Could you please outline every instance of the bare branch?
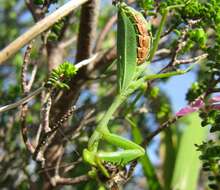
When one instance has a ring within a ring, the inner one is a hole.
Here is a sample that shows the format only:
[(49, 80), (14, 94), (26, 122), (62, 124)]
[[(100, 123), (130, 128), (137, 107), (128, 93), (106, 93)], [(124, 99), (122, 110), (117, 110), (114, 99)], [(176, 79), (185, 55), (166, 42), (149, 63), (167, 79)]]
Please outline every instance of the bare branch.
[(89, 0), (80, 0), (76, 1), (74, 0), (70, 0), (70, 1), (58, 9), (48, 16), (41, 20), (37, 23), (31, 28), (26, 32), (11, 43), (0, 52), (0, 64), (1, 64), (13, 55), (21, 48), (26, 44), (43, 32), (45, 31), (63, 17), (67, 15), (73, 10), (79, 6)]
[(144, 139), (143, 143), (142, 144), (144, 147), (157, 135), (162, 131), (164, 130), (177, 121), (180, 117), (174, 117), (170, 119), (164, 123), (157, 129)]
[(28, 66), (30, 63), (30, 55), (32, 47), (32, 43), (34, 42), (31, 42), (27, 47), (24, 55), (22, 68), (21, 71), (21, 86), (22, 90), (24, 93), (25, 95), (28, 91), (28, 87), (27, 89), (28, 83), (26, 79), (27, 77), (26, 78)]
[(47, 92), (46, 95), (45, 99), (42, 106), (41, 113), (41, 122), (43, 131), (47, 133), (47, 132), (51, 131), (51, 130), (49, 126), (49, 120), (51, 105), (52, 105), (51, 92)]
[(99, 0), (90, 0), (82, 6), (80, 21), (79, 34), (77, 44), (77, 53), (76, 58), (77, 62), (87, 58), (91, 56), (94, 41), (95, 37), (95, 34), (97, 26), (96, 27), (97, 23), (98, 9)]
[(87, 175), (83, 175), (73, 178), (66, 178), (58, 177), (56, 180), (56, 184), (59, 185), (71, 185), (86, 181), (87, 181), (91, 178)]
[(62, 42), (59, 43), (59, 47), (64, 49), (65, 48), (66, 48), (76, 42), (77, 39), (76, 36), (74, 36), (70, 38), (62, 41)]
[(69, 109), (67, 113), (62, 116), (58, 121), (57, 123), (52, 126), (51, 125), (51, 130), (48, 132), (43, 134), (38, 145), (37, 146), (34, 153), (34, 159), (38, 160), (39, 161), (44, 161), (44, 159), (42, 159), (43, 152), (42, 149), (49, 144), (49, 141), (53, 138), (55, 134), (54, 132), (56, 132), (61, 126), (62, 128), (63, 123), (68, 120), (68, 118), (72, 115), (76, 108), (75, 107), (75, 106), (70, 109)]
[(81, 131), (83, 131), (83, 128), (85, 128), (86, 124), (91, 121), (89, 119), (94, 112), (94, 108), (93, 110), (88, 111), (88, 113), (85, 113), (85, 115), (79, 124), (75, 129), (74, 127), (74, 131), (71, 132), (71, 133), (75, 132), (74, 133), (71, 139), (75, 139), (76, 138), (80, 135)]
[(175, 63), (177, 65), (183, 64), (187, 64), (195, 62), (197, 62), (201, 61), (201, 60), (206, 58), (208, 55), (209, 54), (204, 53), (206, 54), (203, 54), (199, 56), (188, 59), (180, 60), (176, 60)]
[(21, 110), (21, 132), (24, 143), (28, 151), (32, 154), (34, 153), (35, 149), (35, 148), (29, 140), (28, 138), (28, 134), (27, 134), (28, 132), (26, 124), (26, 119), (27, 109), (28, 111), (27, 105), (23, 105), (22, 109)]
[[(28, 83), (28, 81), (26, 81), (27, 76), (26, 78), (28, 67), (28, 66), (30, 63), (30, 56), (33, 40), (28, 46), (25, 52), (24, 58), (23, 61), (21, 76), (21, 87), (24, 95), (26, 95), (30, 90), (32, 86), (35, 76), (37, 70), (37, 66), (35, 65), (34, 69), (32, 71), (31, 79)], [(25, 145), (27, 149), (32, 155), (34, 152), (35, 148), (32, 144), (30, 140), (28, 138), (28, 130), (26, 122), (26, 116), (28, 111), (28, 107), (27, 103), (23, 103), (21, 107), (21, 132), (23, 139)]]
[(99, 54), (97, 53), (95, 54), (90, 58), (84, 60), (75, 65), (76, 68), (78, 69), (89, 64), (90, 63), (91, 63), (96, 59)]
[[(42, 91), (46, 89), (43, 85), (42, 87), (38, 88), (38, 89), (31, 93), (27, 96), (14, 103), (0, 107), (0, 113), (3, 112), (7, 111), (11, 109), (13, 109), (21, 105), (26, 103), (36, 96), (37, 95), (41, 93)], [(94, 55), (90, 58), (82, 61), (77, 64), (76, 63), (76, 68), (78, 68), (78, 69), (88, 64), (93, 62), (96, 58), (99, 55), (97, 54)], [(30, 83), (32, 81), (31, 79)]]
[(43, 14), (42, 10), (33, 3), (33, 0), (25, 0), (26, 5), (27, 7), (30, 11), (35, 22), (36, 22), (41, 19), (43, 15), (41, 14)]
[(29, 101), (34, 97), (42, 92), (45, 88), (46, 87), (41, 87), (39, 88), (33, 92), (31, 93), (27, 96), (16, 102), (5, 106), (0, 107), (0, 113), (3, 112), (7, 111), (11, 109), (13, 109), (23, 104), (28, 102)]

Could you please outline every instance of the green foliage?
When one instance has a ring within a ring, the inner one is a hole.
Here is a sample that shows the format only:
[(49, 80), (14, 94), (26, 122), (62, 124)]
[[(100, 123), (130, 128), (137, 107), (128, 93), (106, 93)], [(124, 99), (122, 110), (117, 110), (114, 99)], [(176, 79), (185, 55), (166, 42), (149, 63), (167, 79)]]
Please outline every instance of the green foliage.
[(207, 129), (205, 128), (201, 128), (200, 125), (200, 119), (197, 114), (194, 113), (194, 114), (187, 117), (187, 126), (185, 130), (183, 135), (182, 135), (178, 151), (173, 175), (172, 184), (172, 188), (170, 189), (177, 190), (195, 190), (198, 182), (199, 172), (201, 164), (199, 157), (198, 159), (199, 154), (195, 149), (194, 144), (196, 144), (200, 143), (206, 139), (207, 135)]
[(38, 5), (40, 5), (44, 4), (44, 1), (46, 0), (34, 0), (34, 3)]
[[(201, 48), (205, 47), (207, 40), (207, 36), (203, 28), (198, 28), (194, 30), (191, 30), (189, 33), (189, 38), (197, 44), (195, 45), (197, 45)], [(189, 41), (188, 43), (190, 43)]]
[[(52, 127), (66, 111), (63, 100), (67, 97), (72, 98), (68, 105), (77, 103), (79, 107), (72, 117), (61, 129), (57, 131), (54, 139), (56, 146), (62, 146), (64, 151), (60, 166), (59, 175), (65, 176), (69, 179), (87, 174), (90, 167), (83, 162), (76, 165), (75, 169), (64, 173), (68, 168), (68, 162), (75, 166), (72, 162), (82, 157), (83, 150), (87, 148), (87, 143), (97, 138), (96, 134), (90, 138), (95, 126), (102, 125), (111, 129), (111, 133), (98, 135), (102, 140), (96, 148), (115, 153), (118, 149), (135, 148), (134, 152), (117, 153), (113, 159), (107, 154), (89, 152), (89, 159), (95, 162), (95, 166), (98, 173), (98, 180), (92, 179), (73, 187), (77, 189), (104, 189), (102, 182), (106, 182), (105, 171), (106, 161), (116, 161), (117, 165), (111, 164), (116, 171), (108, 173), (113, 175), (107, 180), (115, 180), (115, 176), (125, 176), (125, 174), (115, 175), (125, 170), (121, 165), (128, 164), (135, 158), (137, 145), (127, 147), (133, 143), (112, 134), (113, 132), (125, 137), (133, 136), (134, 143), (140, 144), (143, 142), (147, 144), (148, 153), (139, 160), (142, 167), (137, 170), (138, 174), (133, 176), (134, 180), (129, 181), (125, 189), (136, 189), (139, 184), (143, 184), (142, 189), (166, 190), (177, 184), (179, 189), (195, 189), (200, 172), (199, 167), (198, 155), (193, 144), (197, 143), (197, 148), (201, 153), (202, 170), (208, 175), (210, 189), (220, 189), (219, 174), (219, 149), (220, 111), (212, 110), (208, 106), (200, 110), (200, 119), (192, 117), (184, 130), (180, 120), (180, 129), (174, 126), (158, 135), (156, 141), (152, 140), (146, 141), (155, 129), (169, 122), (172, 117), (172, 106), (167, 91), (160, 88), (155, 74), (151, 79), (149, 74), (158, 69), (161, 62), (163, 66), (168, 62), (172, 63), (173, 57), (177, 60), (192, 59), (198, 55), (208, 54), (207, 59), (202, 61), (195, 71), (198, 80), (193, 83), (191, 88), (187, 94), (187, 100), (190, 102), (201, 96), (206, 101), (215, 92), (219, 92), (220, 70), (220, 0), (164, 0), (160, 1), (146, 0), (138, 0), (133, 3), (131, 9), (119, 7), (117, 39), (118, 68), (117, 80), (115, 74), (115, 65), (109, 68), (106, 59), (103, 64), (107, 71), (95, 67), (93, 72), (85, 75), (84, 68), (74, 77), (77, 71), (74, 65), (66, 62), (51, 72), (45, 86), (52, 89), (52, 105), (49, 116), (49, 123)], [(47, 158), (48, 167), (41, 171), (39, 165), (33, 164), (32, 155), (28, 153), (20, 134), (21, 115), (14, 110), (1, 114), (0, 122), (0, 148), (1, 152), (0, 185), (2, 189), (30, 189), (32, 183), (38, 190), (48, 186), (50, 179), (44, 178), (46, 170), (54, 181), (53, 174), (57, 172), (56, 161), (48, 154), (53, 148), (53, 141), (49, 142), (44, 153)], [(34, 24), (32, 17), (28, 13), (24, 1), (18, 0), (4, 1), (0, 2), (0, 50)], [(22, 49), (13, 59), (1, 65), (0, 73), (1, 101), (1, 105), (19, 100), (23, 95), (20, 89), (21, 74), (24, 50)], [(141, 14), (150, 21), (153, 45), (149, 61), (152, 61), (152, 67), (137, 66), (137, 46), (139, 37), (132, 18), (132, 13)], [(47, 75), (49, 59), (47, 47), (42, 42), (43, 35), (35, 39), (26, 79), (30, 79), (32, 68), (38, 65), (37, 73), (31, 91), (38, 88)], [(65, 18), (56, 23), (52, 28), (46, 43), (53, 43), (53, 49), (64, 41), (78, 35), (78, 29), (80, 9), (70, 16), (70, 24)], [(43, 125), (44, 103), (38, 95), (28, 103), (28, 113), (26, 117), (27, 131), (29, 140), (35, 144), (39, 126)], [(99, 16), (96, 31), (101, 32), (111, 16), (116, 13), (115, 8), (104, 0), (101, 4), (102, 11)], [(106, 50), (115, 43), (115, 29), (114, 24), (108, 34), (102, 41), (100, 49)], [(65, 1), (49, 0), (34, 0), (37, 9), (47, 14), (46, 7), (53, 3), (63, 4)], [(78, 51), (74, 41), (71, 47), (66, 47), (60, 52), (61, 57), (67, 56), (72, 59)], [(212, 141), (203, 142), (193, 142), (198, 138), (202, 139), (202, 133), (210, 127)], [(163, 71), (168, 72), (184, 67), (184, 63), (170, 65)], [(87, 115), (91, 108), (96, 111), (88, 120)], [(180, 83), (174, 93), (175, 97), (179, 97), (178, 93), (182, 83)], [(199, 182), (199, 186), (205, 188), (206, 180)], [(69, 88), (70, 81), (75, 83), (74, 90)], [(123, 97), (118, 98), (118, 94), (127, 90)], [(160, 80), (160, 87), (169, 80)], [(127, 116), (132, 119), (133, 124), (126, 121)], [(142, 79), (146, 73), (148, 83)], [(64, 89), (69, 89), (62, 94), (58, 92)], [(154, 161), (160, 160), (160, 168)], [(54, 184), (64, 188), (64, 184)], [(189, 186), (183, 188), (183, 182)], [(157, 172), (162, 175), (157, 179)], [(155, 153), (152, 160), (151, 152)], [(94, 39), (99, 38), (99, 32)], [(169, 77), (169, 73), (162, 73)], [(119, 92), (115, 91), (117, 85)], [(126, 11), (132, 11), (131, 15)], [(196, 127), (201, 123), (201, 127)]]
[(220, 117), (220, 111), (216, 110), (212, 110), (206, 113), (204, 112), (203, 111), (200, 115), (200, 117), (204, 120), (201, 122), (201, 126), (204, 127), (208, 125), (211, 126), (210, 131), (211, 132), (213, 133), (214, 132), (220, 131), (220, 120), (219, 115)]
[(192, 101), (197, 97), (202, 94), (202, 91), (203, 93), (206, 89), (206, 86), (203, 84), (196, 82), (194, 82), (191, 87), (191, 88), (187, 94), (187, 99), (190, 101)]
[(17, 13), (15, 10), (16, 5), (17, 1), (16, 0), (12, 0), (10, 1), (4, 2), (0, 2), (0, 22), (2, 23), (0, 26), (1, 33), (0, 34), (0, 41), (1, 41), (0, 45), (0, 49), (1, 49), (7, 45), (7, 44), (18, 36), (19, 32), (18, 28), (16, 27), (22, 27), (22, 23), (17, 20)]
[(65, 21), (66, 18), (61, 19), (59, 22), (58, 22), (53, 25), (50, 31), (50, 33), (48, 37), (48, 41), (50, 42), (54, 42), (59, 40), (60, 36), (61, 36), (63, 27), (64, 27)]
[(148, 12), (153, 10), (154, 8), (154, 4), (155, 4), (153, 0), (139, 0), (137, 1), (139, 6), (143, 8), (145, 12), (146, 10), (147, 14)]
[(129, 17), (126, 13), (122, 5), (122, 7), (119, 6), (118, 16), (118, 20), (117, 39), (117, 56), (118, 54), (117, 63), (117, 73), (118, 89), (119, 93), (126, 89), (133, 79), (136, 71), (136, 67), (137, 63), (136, 64), (137, 56), (137, 47), (136, 34), (134, 26), (131, 19)]
[(200, 145), (196, 145), (197, 149), (197, 150), (201, 152), (201, 154), (199, 158), (201, 159), (203, 163), (202, 168), (204, 172), (208, 173), (208, 178), (210, 182), (209, 185), (210, 189), (216, 190), (220, 188), (220, 174), (219, 176), (220, 170), (219, 162), (220, 158), (220, 145), (216, 144), (214, 141), (210, 140), (208, 142), (204, 142), (201, 144)]
[[(43, 5), (48, 1), (46, 0), (34, 0), (34, 3), (37, 5)], [(57, 0), (51, 0), (48, 2), (53, 3), (57, 3), (59, 1)]]
[(76, 73), (77, 71), (76, 67), (72, 64), (68, 62), (64, 62), (63, 64), (59, 65), (60, 66), (56, 69), (52, 70), (52, 71), (48, 80), (46, 83), (46, 87), (60, 88), (63, 89), (69, 89), (68, 83), (71, 79)]
[[(160, 183), (159, 182), (155, 169), (152, 162), (151, 161), (147, 152), (146, 152), (144, 157), (141, 158), (140, 161), (141, 164), (143, 169), (144, 174), (146, 177), (148, 181), (148, 185), (147, 185), (149, 189), (154, 190), (160, 190), (162, 188)], [(135, 143), (140, 144), (142, 143), (143, 139), (141, 132), (141, 131), (138, 127), (134, 121), (127, 118), (127, 119), (131, 125), (131, 132)]]

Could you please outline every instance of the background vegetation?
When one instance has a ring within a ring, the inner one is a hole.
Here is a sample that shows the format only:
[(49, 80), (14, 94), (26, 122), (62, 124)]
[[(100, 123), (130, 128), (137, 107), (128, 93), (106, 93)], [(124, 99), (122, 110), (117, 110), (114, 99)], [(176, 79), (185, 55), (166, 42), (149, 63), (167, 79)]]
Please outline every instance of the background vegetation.
[[(19, 105), (14, 109), (0, 113), (0, 189), (83, 189), (88, 190), (97, 188), (104, 189), (103, 185), (98, 181), (88, 176), (89, 166), (82, 161), (82, 151), (87, 145), (88, 140), (101, 116), (111, 103), (116, 94), (116, 66), (112, 63), (116, 58), (116, 33), (117, 9), (112, 5), (112, 1), (84, 0), (72, 11), (68, 15), (56, 20), (56, 23), (47, 30), (41, 32), (26, 42), (24, 47), (20, 47), (8, 57), (0, 51), (0, 80), (1, 94), (0, 105), (4, 105), (15, 102), (41, 87), (47, 79), (52, 70), (62, 63), (68, 61), (75, 64), (90, 57), (97, 52), (97, 57), (84, 66), (79, 68), (76, 75), (68, 81), (69, 88), (53, 91), (51, 101), (44, 102), (48, 94), (44, 91), (26, 104)], [(164, 73), (193, 65), (191, 72), (196, 75), (196, 80), (186, 94), (184, 94), (189, 106), (175, 115), (168, 92), (164, 86), (170, 79), (151, 80), (133, 93), (114, 115), (114, 119), (109, 124), (111, 131), (131, 139), (146, 148), (147, 152), (145, 156), (140, 159), (132, 178), (123, 188), (128, 189), (172, 190), (220, 189), (220, 170), (219, 161), (220, 157), (219, 132), (219, 96), (215, 94), (220, 92), (219, 86), (220, 78), (219, 66), (220, 62), (220, 2), (216, 0), (154, 0), (125, 1), (143, 14), (148, 22), (152, 37), (153, 57), (150, 57), (149, 73)], [(2, 49), (38, 22), (46, 18), (68, 1), (56, 0), (0, 0), (0, 48)], [(48, 127), (55, 129), (51, 138), (46, 139), (46, 147), (41, 156), (45, 163), (42, 169), (42, 159), (36, 158), (35, 151), (39, 141), (39, 135), (41, 131), (47, 131)], [(176, 82), (172, 96), (182, 97), (181, 90), (184, 77), (180, 80), (176, 77)], [(111, 150), (116, 148), (104, 143), (103, 148)], [(203, 105), (194, 105), (199, 99)], [(199, 113), (187, 114), (195, 111)], [(159, 24), (164, 21), (164, 25)]]

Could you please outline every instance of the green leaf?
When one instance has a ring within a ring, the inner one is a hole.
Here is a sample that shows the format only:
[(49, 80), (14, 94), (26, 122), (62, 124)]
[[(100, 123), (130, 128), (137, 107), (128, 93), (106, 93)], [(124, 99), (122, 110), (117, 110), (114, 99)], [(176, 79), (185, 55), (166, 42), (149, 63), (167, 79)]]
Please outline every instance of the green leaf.
[(175, 134), (172, 129), (173, 128), (168, 128), (163, 132), (164, 138), (161, 140), (164, 141), (164, 156), (163, 169), (164, 187), (165, 190), (169, 190), (171, 189), (170, 187), (172, 179), (173, 172), (175, 163), (176, 154), (175, 145), (174, 141), (173, 136), (175, 136)]
[(172, 182), (172, 190), (193, 190), (197, 189), (198, 178), (200, 170), (201, 164), (200, 160), (199, 159), (199, 154), (200, 154), (196, 149), (195, 144), (200, 144), (206, 139), (208, 130), (207, 129), (207, 128), (200, 127), (200, 123), (201, 121), (197, 113), (194, 113), (187, 117), (188, 123), (188, 125), (185, 130), (182, 137), (181, 136), (180, 144), (177, 155)]
[(147, 180), (147, 183), (150, 190), (163, 190), (160, 184), (156, 174), (155, 168), (150, 159), (149, 158), (148, 153), (146, 153), (144, 157), (140, 158), (140, 163), (141, 163), (144, 174)]
[(64, 64), (59, 65), (59, 67), (55, 69), (53, 69), (47, 82), (46, 85), (47, 86), (49, 87), (52, 86), (56, 88), (60, 88), (69, 89), (69, 88), (68, 84), (72, 77), (76, 74), (77, 70), (77, 68), (72, 64), (66, 61), (66, 62), (62, 63)]
[(34, 3), (37, 5), (42, 5), (44, 2), (44, 0), (34, 0)]
[[(140, 158), (140, 163), (141, 163), (144, 174), (147, 180), (148, 188), (151, 190), (162, 190), (162, 188), (157, 177), (157, 175), (155, 169), (155, 168), (152, 163), (150, 159), (149, 158), (147, 151), (144, 156)], [(126, 118), (129, 123), (130, 123), (132, 136), (135, 143), (140, 144), (143, 140), (142, 135), (138, 127), (135, 122), (128, 118)]]
[(136, 71), (136, 67), (137, 63), (136, 64), (137, 54), (137, 47), (136, 34), (134, 26), (129, 18), (126, 14), (123, 8), (119, 4), (118, 19), (117, 40), (117, 75), (118, 89), (119, 93), (120, 93), (127, 88), (130, 83), (133, 79)]

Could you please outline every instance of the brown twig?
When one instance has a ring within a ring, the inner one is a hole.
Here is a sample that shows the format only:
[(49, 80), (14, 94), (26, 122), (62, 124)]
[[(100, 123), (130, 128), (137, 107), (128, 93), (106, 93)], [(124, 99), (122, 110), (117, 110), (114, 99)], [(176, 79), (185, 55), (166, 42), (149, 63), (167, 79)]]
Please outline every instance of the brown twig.
[[(116, 51), (116, 47), (114, 46), (110, 48), (101, 56), (99, 56), (97, 60), (88, 66), (88, 70), (87, 68), (88, 73), (91, 73), (96, 70), (100, 70), (100, 71), (104, 70), (115, 60), (117, 56)], [(86, 77), (89, 79), (89, 76)]]
[(90, 118), (92, 114), (93, 114), (95, 110), (93, 109), (91, 110), (90, 110), (86, 113), (85, 114), (85, 115), (78, 125), (78, 126), (73, 129), (70, 129), (65, 132), (67, 136), (71, 136), (71, 140), (76, 139), (81, 133), (86, 126), (86, 125), (92, 121), (94, 121), (94, 117), (93, 119)]
[(176, 60), (176, 65), (187, 64), (200, 61), (200, 60), (205, 59), (208, 55), (209, 54), (205, 53), (199, 56), (187, 59), (181, 60)]
[[(63, 173), (66, 173), (75, 168), (77, 164), (78, 164), (82, 162), (82, 158), (79, 158), (78, 160), (69, 164), (65, 166), (64, 167)], [(61, 165), (61, 167), (62, 167), (62, 166)]]
[(55, 124), (50, 127), (52, 129), (48, 132), (43, 134), (38, 145), (37, 146), (34, 152), (34, 156), (33, 154), (34, 159), (38, 160), (39, 161), (44, 161), (45, 159), (41, 157), (43, 157), (43, 153), (42, 149), (45, 149), (51, 140), (54, 136), (55, 134), (54, 132), (61, 127), (62, 127), (63, 123), (68, 120), (68, 119), (72, 114), (75, 110), (76, 108), (74, 107), (70, 109), (69, 109), (67, 113), (62, 116), (60, 120), (58, 120), (56, 124)]
[(59, 171), (61, 162), (63, 157), (64, 152), (63, 148), (60, 154), (59, 154), (55, 168), (55, 176), (59, 176)]
[(176, 48), (175, 46), (175, 51), (172, 52), (174, 53), (172, 53), (170, 62), (167, 65), (167, 66), (162, 69), (161, 72), (167, 71), (170, 68), (174, 67), (180, 63), (177, 58), (179, 53), (186, 45), (187, 44), (186, 41), (189, 30), (194, 26), (192, 25), (194, 25), (201, 21), (199, 20), (189, 20), (187, 25), (183, 28), (181, 32), (180, 37), (177, 41)]
[(89, 57), (91, 55), (95, 37), (96, 27), (97, 29), (97, 24), (98, 8), (99, 0), (90, 0), (82, 6), (81, 13), (79, 30), (77, 44), (77, 51), (76, 58), (77, 62), (78, 62)]
[(64, 49), (65, 48), (69, 47), (71, 45), (76, 42), (76, 38), (77, 40), (76, 36), (74, 36), (68, 39), (66, 39), (59, 43), (59, 47)]
[(59, 185), (71, 185), (87, 181), (91, 178), (87, 175), (82, 175), (74, 178), (66, 178), (60, 177), (56, 178), (56, 184)]
[(43, 103), (41, 110), (41, 122), (43, 131), (46, 133), (52, 130), (50, 129), (49, 124), (49, 118), (51, 106), (52, 104), (51, 93), (50, 91), (46, 93), (44, 102)]
[[(80, 158), (76, 161), (75, 161), (68, 163), (60, 165), (59, 168), (60, 169), (62, 168), (63, 169), (63, 173), (66, 173), (74, 168), (75, 168), (76, 165), (82, 162), (82, 158)], [(47, 171), (54, 170), (54, 167), (46, 167), (44, 168), (39, 170), (38, 173), (41, 173)]]
[(32, 154), (34, 153), (35, 149), (35, 148), (32, 144), (28, 138), (28, 131), (26, 123), (26, 117), (28, 109), (27, 110), (27, 105), (23, 105), (21, 112), (21, 132), (23, 140), (27, 150)]
[(29, 90), (27, 87), (27, 83), (28, 83), (26, 79), (27, 77), (26, 78), (28, 66), (30, 63), (30, 55), (32, 48), (33, 42), (31, 42), (27, 47), (24, 55), (22, 68), (21, 71), (21, 88), (24, 94), (27, 94)]
[(157, 129), (145, 138), (143, 142), (142, 141), (142, 146), (144, 147), (157, 135), (162, 131), (169, 127), (169, 126), (173, 124), (180, 118), (182, 117), (178, 116), (180, 117), (176, 117), (176, 116), (172, 118), (167, 121), (158, 127), (158, 129)]
[[(32, 48), (32, 43), (30, 43), (27, 48), (25, 52), (23, 62), (21, 74), (21, 88), (23, 92), (24, 95), (26, 95), (30, 90), (34, 80), (35, 76), (36, 73), (33, 73), (32, 71), (31, 80), (30, 82), (26, 81), (26, 78), (28, 66), (30, 63), (30, 55)], [(23, 103), (21, 107), (21, 132), (25, 146), (26, 146), (27, 150), (29, 150), (30, 153), (33, 154), (35, 148), (34, 147), (30, 141), (29, 142), (28, 135), (28, 131), (26, 122), (26, 118), (28, 110), (28, 108), (27, 103)]]
[(37, 7), (34, 3), (33, 0), (25, 0), (26, 5), (29, 10), (30, 11), (35, 22), (39, 21), (43, 16), (42, 13), (43, 15), (41, 8)]
[(11, 109), (13, 109), (21, 105), (26, 103), (32, 99), (34, 98), (32, 97), (34, 97), (42, 92), (45, 88), (44, 86), (39, 88), (38, 89), (31, 93), (27, 96), (14, 103), (0, 107), (0, 113), (7, 111)]
[(19, 37), (11, 43), (0, 52), (0, 64), (1, 64), (13, 55), (21, 48), (26, 44), (28, 43), (40, 34), (45, 31), (54, 24), (60, 19), (67, 15), (73, 10), (79, 6), (89, 0), (82, 0), (74, 1), (76, 0), (71, 0), (48, 16), (41, 20), (37, 23), (31, 28), (26, 32)]

